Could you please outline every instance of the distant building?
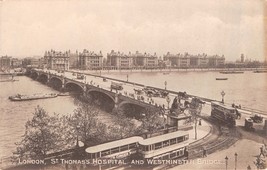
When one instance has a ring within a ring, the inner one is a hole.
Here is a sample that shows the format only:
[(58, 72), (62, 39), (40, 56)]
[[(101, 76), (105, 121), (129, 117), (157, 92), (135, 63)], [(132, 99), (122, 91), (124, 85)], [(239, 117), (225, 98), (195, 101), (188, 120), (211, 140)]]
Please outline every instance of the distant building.
[(22, 60), (21, 59), (13, 58), (12, 59), (12, 68), (15, 68), (22, 67)]
[(167, 54), (163, 56), (163, 60), (165, 61), (169, 61), (171, 62), (171, 66), (174, 67), (188, 68), (188, 67), (192, 68), (197, 67), (219, 67), (224, 65), (225, 61), (225, 60), (224, 56), (221, 57), (217, 55), (211, 56), (206, 56), (208, 55), (204, 53), (201, 55), (202, 54), (195, 55), (191, 55), (187, 53), (181, 54), (180, 53), (175, 55), (168, 52)]
[(119, 52), (115, 52), (113, 49), (111, 52), (107, 54), (107, 66), (116, 68), (117, 69), (121, 69), (140, 68), (153, 68), (158, 67), (158, 58), (156, 54), (152, 55), (148, 53), (143, 53), (145, 54), (140, 53), (137, 51), (133, 55), (130, 51), (129, 54), (125, 54), (118, 51)]
[(42, 58), (38, 59), (39, 63), (38, 61), (38, 68), (43, 68), (41, 69), (45, 68), (45, 60), (43, 56)]
[(7, 56), (2, 56), (0, 59), (0, 68), (3, 72), (5, 70), (9, 70), (12, 66), (12, 57), (5, 55)]
[(81, 69), (90, 69), (88, 70), (101, 69), (102, 67), (102, 60), (103, 56), (101, 50), (98, 54), (92, 51), (87, 51), (89, 50), (84, 49), (82, 53), (79, 53), (79, 65)]
[(209, 57), (208, 58), (209, 62), (208, 60), (208, 66), (211, 67), (219, 67), (224, 66), (225, 62), (225, 57), (223, 56), (214, 55)]
[(133, 64), (135, 67), (152, 68), (158, 67), (159, 63), (159, 60), (155, 52), (154, 55), (152, 55), (148, 53), (145, 52), (144, 54), (140, 53), (137, 50), (136, 53), (132, 55), (133, 57)]
[(158, 66), (158, 58), (155, 52), (154, 55), (150, 55), (149, 52), (147, 55), (145, 52), (144, 57), (144, 66), (148, 68), (154, 68)]
[(123, 53), (119, 52), (121, 51), (115, 52), (113, 49), (111, 52), (107, 54), (107, 64), (106, 62), (107, 67), (118, 69), (128, 69), (132, 67), (133, 65), (133, 57), (129, 51), (129, 55), (127, 55)]
[(244, 54), (241, 54), (241, 63), (244, 63)]
[(57, 70), (69, 70), (69, 60), (70, 52), (68, 51), (64, 52), (58, 51), (58, 52), (54, 50), (50, 50), (45, 52), (44, 58), (46, 65), (45, 67), (48, 69)]
[(69, 51), (69, 68), (71, 69), (75, 69), (79, 67), (79, 55), (77, 49), (75, 53), (71, 53), (70, 49)]
[(28, 58), (24, 58), (22, 62), (23, 62), (23, 66), (26, 67), (31, 67), (38, 68), (40, 64), (39, 63), (39, 59), (34, 57), (26, 57)]

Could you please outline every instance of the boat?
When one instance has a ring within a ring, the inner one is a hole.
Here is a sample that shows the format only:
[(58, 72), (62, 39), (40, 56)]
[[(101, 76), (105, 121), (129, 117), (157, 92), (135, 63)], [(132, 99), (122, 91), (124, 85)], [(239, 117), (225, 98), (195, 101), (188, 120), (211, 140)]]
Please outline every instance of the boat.
[(241, 71), (222, 71), (219, 73), (224, 74), (241, 74), (245, 72)]
[(228, 80), (228, 78), (216, 78), (216, 80)]
[(0, 80), (0, 82), (11, 82), (18, 81), (20, 80), (8, 79), (6, 80)]
[(253, 73), (267, 73), (267, 70), (255, 70), (257, 71), (253, 71)]
[(171, 74), (169, 72), (163, 72), (163, 75)]
[(21, 101), (34, 100), (41, 99), (54, 98), (58, 96), (58, 95), (54, 93), (50, 93), (48, 94), (41, 94), (25, 95), (17, 94), (13, 96), (11, 96), (8, 98), (12, 101)]
[(64, 92), (66, 93), (58, 93), (58, 96), (70, 96), (70, 93), (68, 92)]

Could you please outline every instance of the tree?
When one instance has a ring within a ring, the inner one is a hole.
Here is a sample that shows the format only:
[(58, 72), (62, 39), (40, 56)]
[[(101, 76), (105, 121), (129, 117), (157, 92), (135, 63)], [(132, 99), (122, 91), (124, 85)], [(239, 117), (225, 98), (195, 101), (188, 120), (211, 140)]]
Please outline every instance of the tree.
[(94, 140), (97, 135), (97, 130), (98, 120), (97, 115), (98, 117), (99, 111), (95, 107), (86, 103), (80, 102), (76, 104), (79, 106), (74, 110), (74, 111), (73, 115), (69, 117), (69, 121), (68, 122), (69, 126), (69, 130), (71, 133), (70, 138), (73, 139), (77, 138), (78, 136), (79, 140), (80, 140), (85, 143), (89, 143), (94, 142)]
[(202, 104), (206, 103), (197, 98), (193, 98), (190, 104), (189, 109), (189, 113), (190, 113), (192, 117), (192, 121), (194, 121), (195, 127), (195, 139), (197, 139), (197, 124), (199, 121), (200, 120), (198, 115), (201, 113), (202, 108)]
[(136, 133), (137, 127), (136, 129), (136, 124), (135, 124), (133, 119), (131, 118), (129, 118), (121, 112), (118, 112), (114, 119), (114, 124), (113, 124), (108, 127), (109, 131), (109, 138), (112, 139), (122, 139), (127, 137), (134, 136)]
[(56, 130), (59, 129), (58, 119), (58, 115), (54, 114), (54, 116), (49, 116), (47, 112), (42, 108), (38, 106), (33, 114), (33, 118), (32, 119), (27, 121), (25, 127), (25, 132), (21, 141), (15, 144), (17, 145), (16, 152), (14, 152), (15, 157), (18, 157), (22, 159), (24, 158), (41, 159), (43, 158), (50, 152), (56, 151), (59, 148), (61, 139), (61, 134)]
[(140, 125), (141, 130), (146, 130), (149, 134), (153, 133), (157, 131), (164, 126), (165, 122), (164, 118), (159, 116), (161, 115), (161, 113), (159, 109), (152, 108), (148, 108), (142, 113), (143, 117), (141, 119), (141, 123), (142, 121), (141, 127)]

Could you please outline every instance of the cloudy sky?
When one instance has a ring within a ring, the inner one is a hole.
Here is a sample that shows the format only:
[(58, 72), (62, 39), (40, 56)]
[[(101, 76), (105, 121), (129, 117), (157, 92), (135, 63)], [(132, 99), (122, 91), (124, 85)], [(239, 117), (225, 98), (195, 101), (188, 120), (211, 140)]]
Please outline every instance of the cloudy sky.
[(101, 51), (105, 54), (113, 49), (127, 53), (130, 51), (135, 52), (135, 51), (152, 53), (157, 52), (157, 54), (162, 55), (168, 52), (175, 53), (181, 53), (188, 52), (192, 54), (204, 53), (211, 54), (225, 55), (226, 59), (233, 61), (240, 58), (240, 54), (244, 53), (246, 57), (259, 60), (264, 60), (264, 12), (263, 8), (266, 2), (262, 0), (161, 0), (105, 0), (101, 1), (93, 0), (81, 0), (77, 1), (71, 0), (0, 0), (0, 55), (8, 55), (16, 57), (20, 57), (38, 55), (42, 56), (45, 50), (53, 49), (58, 50), (81, 50), (85, 48), (94, 51)]

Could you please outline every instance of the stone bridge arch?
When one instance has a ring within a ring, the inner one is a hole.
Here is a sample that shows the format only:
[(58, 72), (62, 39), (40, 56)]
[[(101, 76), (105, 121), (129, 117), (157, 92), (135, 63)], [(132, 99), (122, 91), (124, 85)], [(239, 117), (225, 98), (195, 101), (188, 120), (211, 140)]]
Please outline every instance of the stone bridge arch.
[(66, 82), (65, 87), (66, 90), (68, 91), (72, 91), (80, 93), (83, 93), (84, 89), (84, 88), (81, 84), (69, 81), (70, 82)]
[(146, 108), (146, 106), (138, 104), (139, 103), (135, 103), (130, 101), (123, 101), (119, 103), (117, 108), (117, 112), (120, 112), (128, 117), (134, 118), (138, 120), (139, 119), (142, 117), (142, 113), (144, 113)]
[(100, 89), (93, 88), (88, 90), (87, 90), (86, 94), (90, 99), (91, 97), (92, 101), (102, 108), (104, 110), (108, 112), (110, 112), (114, 109), (116, 102), (115, 97), (114, 97), (110, 94)]
[(35, 71), (31, 73), (31, 78), (35, 80), (37, 79), (39, 75), (37, 71), (36, 73)]
[(49, 80), (48, 75), (43, 73), (40, 73), (38, 77), (38, 81), (42, 82), (43, 83), (47, 83)]
[(53, 88), (57, 90), (61, 90), (61, 89), (63, 85), (63, 81), (59, 78), (55, 76), (52, 76), (49, 81), (49, 85), (53, 87)]

